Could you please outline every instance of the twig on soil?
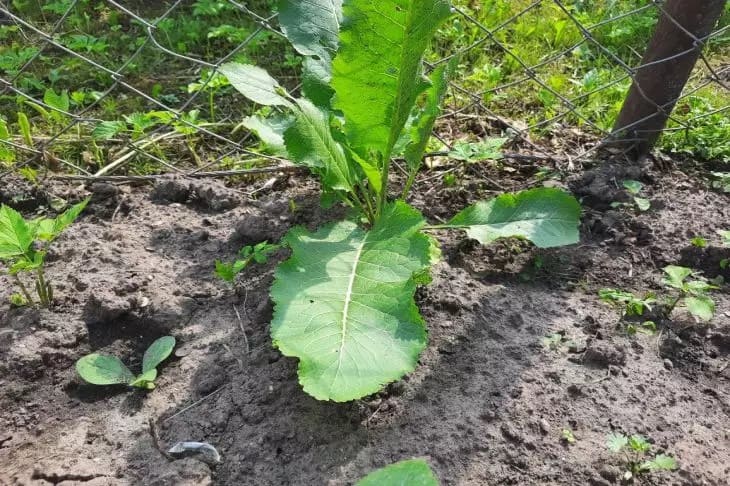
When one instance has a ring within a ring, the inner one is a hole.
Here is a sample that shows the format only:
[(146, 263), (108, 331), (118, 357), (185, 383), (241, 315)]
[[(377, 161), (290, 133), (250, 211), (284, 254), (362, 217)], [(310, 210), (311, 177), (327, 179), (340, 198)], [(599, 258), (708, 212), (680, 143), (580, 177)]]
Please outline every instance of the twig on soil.
[(169, 421), (186, 412), (200, 404), (218, 393), (228, 386), (231, 383), (226, 383), (214, 391), (202, 398), (188, 406), (177, 412), (171, 416), (164, 419), (161, 423), (166, 423)]
[[(246, 351), (246, 355), (250, 354), (250, 348), (248, 338), (245, 329), (244, 324), (238, 309), (234, 304), (233, 306), (234, 312), (235, 312), (244, 341)], [(248, 292), (246, 288), (244, 300), (244, 313), (246, 313), (246, 301)], [(248, 321), (248, 316), (246, 316), (246, 317)]]
[[(198, 178), (212, 178), (264, 174), (282, 172), (286, 173), (293, 172), (306, 172), (306, 167), (285, 165), (285, 166), (268, 167), (248, 169), (222, 171), (200, 172), (194, 172), (182, 174), (183, 177)], [(132, 176), (110, 175), (95, 176), (73, 175), (55, 175), (50, 178), (56, 180), (114, 182), (120, 183), (125, 182), (153, 182), (160, 178), (168, 176), (166, 174), (160, 174), (156, 175), (136, 175)]]
[(173, 461), (175, 459), (161, 446), (161, 442), (157, 431), (156, 424), (154, 419), (150, 417), (148, 420), (150, 436), (151, 436), (153, 443), (155, 447), (160, 453), (164, 457), (169, 461)]

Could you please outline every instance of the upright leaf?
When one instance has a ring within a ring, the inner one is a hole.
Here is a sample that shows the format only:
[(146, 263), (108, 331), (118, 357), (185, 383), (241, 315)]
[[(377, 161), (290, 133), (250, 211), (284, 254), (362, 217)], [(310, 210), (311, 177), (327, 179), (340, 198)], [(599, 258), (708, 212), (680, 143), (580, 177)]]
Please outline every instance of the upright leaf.
[(76, 364), (77, 373), (89, 384), (100, 385), (129, 384), (134, 378), (133, 374), (119, 359), (115, 357), (96, 354), (90, 354), (79, 359)]
[(342, 16), (342, 0), (280, 0), (278, 20), (284, 33), (297, 51), (306, 57), (304, 61), (304, 72), (302, 82), (302, 89), (307, 98), (317, 106), (328, 107), (334, 91), (328, 85), (331, 79), (331, 60), (337, 50), (338, 42), (339, 28)]
[(375, 471), (371, 473), (356, 483), (356, 486), (438, 486), (439, 482), (426, 462), (420, 459), (414, 459), (399, 462)]
[(343, 147), (334, 139), (330, 127), (329, 114), (306, 99), (298, 99), (295, 114), (295, 121), (285, 133), (284, 138), (287, 151), (295, 162), (309, 167), (322, 176), (322, 182), (325, 188), (346, 191), (351, 191), (357, 179), (354, 169), (348, 162)]
[(285, 106), (289, 107), (293, 104), (287, 99), (285, 91), (274, 78), (269, 75), (265, 70), (259, 67), (255, 66), (237, 63), (227, 63), (221, 66), (219, 70), (239, 92), (251, 100), (262, 105), (271, 106)]
[(33, 241), (33, 237), (31, 229), (20, 213), (3, 204), (0, 208), (0, 258), (10, 258), (20, 256), (28, 253)]
[(369, 232), (350, 221), (338, 222), (311, 233), (302, 228), (294, 228), (284, 239), (292, 250), (292, 256), (278, 268), (271, 295), (275, 303), (272, 333), (274, 343), (284, 355), (299, 358), (299, 379), (306, 392), (320, 400), (348, 401), (373, 393), (415, 368), (420, 353), (426, 345), (426, 330), (413, 298), (416, 288), (415, 276), (423, 273), (430, 263), (430, 240), (419, 231), (425, 225), (422, 215), (404, 203), (398, 202), (386, 207), (381, 218)]
[(378, 152), (384, 157), (389, 156), (411, 112), (421, 85), (422, 56), (438, 27), (451, 14), (448, 0), (349, 0), (344, 5), (344, 19), (340, 34), (340, 47), (333, 63), (332, 85), (336, 93), (334, 105), (345, 114), (345, 129), (352, 146), (364, 156), (371, 150)]
[(464, 228), (469, 236), (483, 244), (488, 244), (500, 238), (511, 237), (525, 238), (541, 248), (546, 248), (574, 244), (579, 241), (579, 230), (581, 207), (575, 198), (562, 190), (551, 188), (539, 188), (511, 194), (505, 194), (486, 202), (480, 202), (463, 210), (452, 219), (445, 228)]
[(153, 342), (145, 352), (143, 358), (143, 375), (157, 368), (157, 366), (170, 356), (175, 346), (176, 342), (175, 338), (171, 336), (164, 336)]
[(410, 142), (406, 147), (404, 155), (407, 163), (411, 172), (415, 172), (420, 168), (423, 156), (429, 140), (436, 120), (441, 112), (441, 103), (448, 87), (448, 79), (450, 75), (455, 67), (455, 60), (454, 63), (442, 65), (435, 69), (430, 78), (431, 82), (431, 86), (427, 89), (425, 103), (423, 108), (416, 118), (409, 131)]

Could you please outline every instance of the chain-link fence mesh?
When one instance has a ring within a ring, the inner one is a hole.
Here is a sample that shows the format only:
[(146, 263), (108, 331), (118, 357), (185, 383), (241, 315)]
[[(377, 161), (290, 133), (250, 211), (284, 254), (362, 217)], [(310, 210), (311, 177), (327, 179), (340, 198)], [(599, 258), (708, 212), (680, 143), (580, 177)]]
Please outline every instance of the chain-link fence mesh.
[[(263, 154), (239, 121), (258, 108), (239, 97), (217, 70), (224, 62), (237, 61), (260, 65), (290, 89), (296, 92), (302, 63), (279, 30), (275, 12), (276, 1), (188, 0), (161, 2), (94, 0), (0, 0), (0, 176), (19, 171), (29, 177), (48, 171), (86, 177), (141, 177), (170, 172), (192, 176), (254, 173), (287, 166), (287, 161)], [(619, 139), (625, 142), (641, 136), (642, 123), (657, 113), (670, 117), (659, 145), (665, 149), (708, 159), (730, 160), (730, 12), (727, 7), (708, 35), (699, 35), (684, 28), (683, 20), (667, 10), (665, 2), (642, 0), (456, 0), (454, 18), (443, 28), (426, 62), (429, 68), (457, 57), (459, 64), (437, 132), (437, 139), (448, 148), (458, 139), (504, 136), (511, 138), (510, 157), (580, 161)], [(615, 124), (633, 81), (657, 65), (671, 66), (698, 52), (702, 53), (680, 95), (664, 101), (638, 84), (638, 100), (653, 107), (653, 112), (619, 127)], [(658, 22), (663, 16), (689, 41), (690, 48), (647, 62), (646, 49)]]

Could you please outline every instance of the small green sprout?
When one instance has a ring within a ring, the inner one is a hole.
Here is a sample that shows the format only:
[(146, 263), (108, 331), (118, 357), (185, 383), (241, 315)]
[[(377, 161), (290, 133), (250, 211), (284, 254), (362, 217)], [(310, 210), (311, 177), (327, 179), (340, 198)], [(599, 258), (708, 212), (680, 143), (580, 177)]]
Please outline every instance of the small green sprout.
[(610, 205), (614, 208), (630, 207), (635, 206), (639, 211), (644, 212), (650, 209), (651, 205), (650, 200), (639, 196), (644, 185), (638, 181), (632, 180), (626, 180), (621, 183), (632, 198), (632, 203), (615, 202)]
[[(663, 269), (666, 275), (663, 281), (664, 285), (677, 290), (678, 294), (670, 305), (666, 314), (668, 317), (677, 305), (683, 304), (691, 315), (705, 322), (712, 320), (715, 313), (715, 303), (708, 293), (718, 287), (709, 283), (703, 278), (695, 274), (692, 269), (679, 266), (670, 265)], [(692, 280), (687, 280), (691, 276), (695, 278)]]
[(119, 358), (94, 353), (83, 357), (76, 362), (76, 369), (81, 378), (92, 385), (126, 385), (130, 387), (151, 390), (155, 388), (154, 382), (157, 377), (157, 367), (171, 355), (176, 343), (175, 338), (171, 336), (165, 336), (152, 343), (144, 353), (142, 371), (141, 375), (135, 376)]
[(566, 337), (561, 333), (553, 333), (541, 339), (543, 344), (548, 350), (556, 351), (560, 349)]
[(700, 236), (696, 236), (690, 240), (691, 245), (698, 248), (702, 249), (707, 247), (708, 245), (708, 240), (705, 238)]
[(599, 297), (605, 302), (612, 304), (620, 304), (624, 306), (624, 316), (642, 316), (646, 310), (651, 311), (651, 307), (656, 301), (656, 295), (652, 293), (647, 293), (643, 298), (635, 296), (633, 293), (615, 289), (607, 288), (599, 291)]
[(28, 289), (19, 276), (23, 273), (35, 273), (35, 289), (41, 305), (50, 309), (53, 302), (53, 288), (46, 278), (44, 271), (45, 256), (51, 243), (57, 239), (67, 227), (75, 221), (88, 203), (86, 199), (53, 219), (49, 218), (38, 218), (30, 220), (25, 220), (20, 213), (5, 205), (0, 206), (0, 261), (4, 262), (8, 268), (7, 272), (14, 280), (21, 293), (11, 296), (11, 303), (16, 306), (31, 305), (35, 303)]
[(489, 138), (480, 142), (475, 142), (457, 141), (454, 145), (453, 149), (448, 154), (450, 158), (470, 163), (479, 162), (486, 160), (499, 160), (503, 158), (502, 147), (510, 140), (506, 138)]
[(568, 444), (572, 444), (576, 443), (576, 439), (572, 430), (571, 429), (567, 427), (562, 429), (561, 435), (561, 439)]
[(620, 433), (609, 435), (606, 444), (610, 451), (616, 453), (623, 453), (626, 461), (625, 465), (626, 469), (623, 476), (624, 481), (628, 481), (651, 472), (664, 471), (673, 471), (679, 467), (677, 462), (673, 457), (663, 454), (657, 454), (653, 458), (648, 459), (651, 449), (651, 445), (642, 435), (633, 435), (629, 436)]
[(236, 276), (248, 266), (252, 261), (260, 264), (267, 263), (269, 254), (279, 249), (280, 245), (269, 244), (267, 241), (252, 246), (247, 246), (241, 249), (239, 253), (239, 257), (233, 263), (225, 263), (216, 259), (215, 266), (216, 266), (215, 273), (218, 277), (229, 283), (234, 282)]

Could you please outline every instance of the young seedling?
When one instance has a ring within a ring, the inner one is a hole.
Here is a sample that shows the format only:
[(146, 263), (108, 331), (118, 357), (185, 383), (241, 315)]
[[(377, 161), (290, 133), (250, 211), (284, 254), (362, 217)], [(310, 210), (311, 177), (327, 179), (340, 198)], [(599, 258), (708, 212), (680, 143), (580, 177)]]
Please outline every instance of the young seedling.
[[(644, 315), (646, 311), (652, 312), (652, 305), (657, 302), (655, 294), (651, 293), (647, 293), (643, 298), (635, 296), (633, 293), (609, 288), (598, 291), (601, 300), (610, 304), (620, 306), (622, 314), (621, 317), (622, 322), (626, 317), (640, 317)], [(630, 322), (626, 322), (626, 332), (632, 336), (638, 333), (653, 334), (656, 332), (656, 325), (654, 321), (649, 320), (638, 323)]]
[[(708, 322), (714, 317), (715, 309), (715, 303), (708, 293), (718, 287), (709, 283), (703, 278), (693, 273), (692, 269), (679, 266), (670, 265), (663, 269), (666, 275), (663, 281), (664, 285), (677, 291), (677, 295), (669, 304), (666, 311), (668, 317), (678, 305), (683, 305), (691, 315), (702, 321)], [(689, 277), (694, 278), (688, 281)]]
[(702, 249), (707, 247), (708, 245), (708, 240), (705, 238), (701, 236), (695, 236), (697, 237), (693, 237), (690, 241), (690, 244), (695, 247), (698, 248)]
[(561, 436), (561, 440), (568, 444), (575, 444), (577, 441), (573, 432), (570, 428), (567, 427), (562, 429)]
[(639, 211), (643, 212), (649, 210), (651, 206), (650, 200), (639, 196), (639, 195), (644, 185), (639, 182), (634, 180), (625, 180), (622, 184), (631, 197), (631, 203), (617, 202), (612, 203), (612, 207), (617, 208), (625, 207), (626, 208), (636, 207)]
[(136, 377), (118, 357), (102, 355), (96, 353), (85, 356), (78, 360), (76, 364), (76, 369), (81, 378), (92, 385), (126, 385), (130, 387), (151, 390), (155, 388), (154, 382), (157, 377), (157, 367), (171, 355), (176, 343), (175, 338), (171, 336), (166, 336), (155, 340), (145, 352), (143, 358), (142, 373)]
[(624, 481), (630, 481), (652, 472), (663, 471), (673, 471), (679, 467), (677, 462), (673, 457), (663, 454), (658, 454), (651, 457), (651, 444), (643, 437), (639, 435), (635, 435), (627, 436), (621, 433), (608, 435), (607, 446), (610, 451), (619, 454), (623, 454), (625, 461), (625, 471), (623, 477)]
[[(280, 0), (278, 19), (284, 33), (303, 58), (302, 97), (294, 97), (262, 68), (241, 64), (224, 64), (220, 70), (235, 88), (256, 104), (272, 106), (272, 117), (243, 121), (269, 147), (282, 147), (281, 155), (307, 168), (321, 180), (325, 206), (339, 202), (352, 208), (350, 219), (329, 224), (314, 232), (302, 227), (293, 228), (282, 240), (292, 251), (291, 257), (278, 267), (271, 293), (275, 305), (271, 331), (274, 344), (284, 355), (299, 358), (299, 379), (305, 391), (320, 400), (348, 401), (372, 394), (414, 369), (427, 342), (425, 324), (413, 299), (417, 286), (430, 282), (430, 267), (440, 256), (436, 240), (425, 231), (458, 230), (484, 244), (508, 237), (524, 238), (543, 248), (577, 243), (581, 208), (575, 198), (560, 189), (542, 188), (509, 194), (468, 207), (445, 224), (429, 226), (420, 212), (406, 202), (422, 162), (455, 62), (440, 65), (426, 77), (423, 56), (440, 25), (453, 14), (448, 0), (352, 0), (345, 2)], [(402, 157), (408, 177), (403, 187), (391, 188), (391, 160)], [(317, 23), (301, 22), (302, 18), (317, 18)]]
[(651, 307), (656, 301), (656, 296), (652, 293), (647, 293), (643, 298), (635, 296), (633, 293), (615, 289), (606, 288), (599, 291), (600, 298), (605, 302), (612, 304), (617, 304), (623, 306), (623, 311), (622, 318), (626, 316), (635, 316), (639, 317), (643, 315), (646, 310), (651, 311)]
[(479, 162), (486, 160), (499, 160), (503, 158), (502, 148), (508, 140), (507, 138), (490, 138), (480, 142), (471, 142), (459, 141), (455, 143), (453, 148), (448, 154), (450, 158), (470, 163)]
[(234, 282), (236, 276), (248, 266), (252, 262), (262, 264), (267, 262), (269, 254), (278, 250), (282, 246), (270, 244), (266, 241), (252, 246), (246, 246), (239, 251), (239, 257), (231, 263), (225, 263), (216, 259), (215, 266), (215, 274), (225, 281), (230, 283)]
[(53, 302), (53, 289), (51, 283), (47, 281), (44, 271), (45, 256), (51, 243), (57, 239), (65, 229), (73, 223), (87, 205), (87, 199), (69, 209), (54, 219), (46, 218), (39, 218), (31, 220), (25, 220), (18, 212), (6, 205), (0, 206), (0, 261), (4, 262), (7, 267), (7, 272), (15, 282), (21, 293), (11, 296), (12, 305), (32, 305), (36, 302), (21, 278), (23, 273), (35, 273), (35, 289), (40, 305), (44, 307), (50, 308)]
[(377, 470), (369, 474), (357, 482), (355, 486), (395, 486), (399, 485), (406, 486), (439, 486), (439, 482), (428, 464), (423, 460), (417, 459), (398, 462)]

